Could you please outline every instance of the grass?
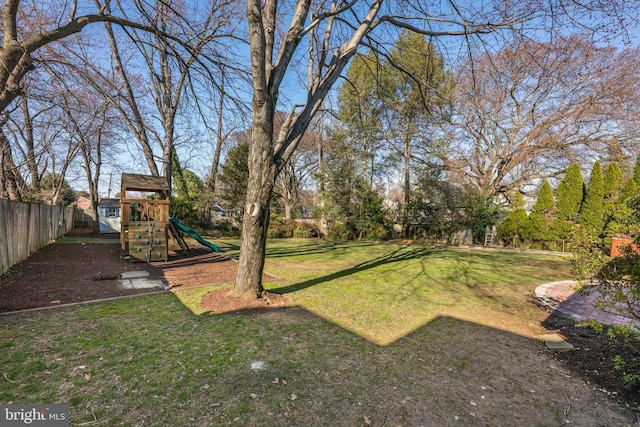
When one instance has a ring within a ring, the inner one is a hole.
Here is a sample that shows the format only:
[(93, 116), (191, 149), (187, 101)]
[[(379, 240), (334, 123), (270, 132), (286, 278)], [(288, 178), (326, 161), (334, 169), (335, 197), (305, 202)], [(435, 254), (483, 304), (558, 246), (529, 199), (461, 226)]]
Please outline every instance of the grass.
[[(298, 305), (363, 337), (382, 345), (390, 343), (439, 316), (450, 316), (531, 336), (540, 330), (540, 313), (531, 302), (534, 288), (541, 283), (569, 278), (569, 264), (559, 256), (506, 251), (472, 251), (422, 245), (382, 244), (363, 242), (338, 242), (296, 239), (269, 241), (265, 270), (277, 276), (280, 280), (265, 283), (265, 287), (275, 292), (289, 294)], [(220, 241), (219, 244), (233, 256), (237, 255), (237, 241)]]
[[(270, 241), (266, 270), (280, 278), (266, 286), (275, 291), (288, 293), (301, 308), (282, 309), (258, 316), (214, 315), (194, 310), (208, 288), (188, 289), (165, 294), (0, 317), (0, 403), (71, 402), (71, 425), (139, 426), (242, 425), (362, 425), (370, 421), (375, 425), (497, 425), (508, 418), (508, 425), (559, 425), (564, 421), (567, 396), (578, 392), (581, 398), (571, 408), (587, 417), (617, 416), (591, 401), (588, 393), (566, 387), (580, 387), (579, 381), (550, 375), (546, 360), (536, 352), (538, 343), (522, 336), (544, 315), (528, 300), (536, 284), (567, 277), (569, 267), (560, 257), (514, 253), (456, 251), (440, 248), (387, 244), (304, 241)], [(234, 241), (216, 241), (220, 246), (233, 249)], [(263, 369), (251, 369), (252, 362), (263, 362)]]

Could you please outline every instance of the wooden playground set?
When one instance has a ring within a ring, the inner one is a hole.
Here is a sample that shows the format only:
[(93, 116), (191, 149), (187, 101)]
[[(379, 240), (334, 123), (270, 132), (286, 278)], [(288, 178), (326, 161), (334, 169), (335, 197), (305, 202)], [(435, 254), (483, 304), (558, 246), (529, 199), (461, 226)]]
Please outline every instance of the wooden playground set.
[(217, 246), (203, 239), (194, 231), (169, 215), (170, 199), (170, 193), (166, 180), (162, 177), (123, 173), (122, 177), (120, 202), (121, 222), (120, 240), (122, 253), (129, 255), (130, 262), (144, 262), (167, 261), (169, 254), (168, 240), (170, 235), (180, 246), (184, 252), (189, 252), (189, 247), (180, 232), (186, 233), (205, 246), (215, 252), (221, 252)]

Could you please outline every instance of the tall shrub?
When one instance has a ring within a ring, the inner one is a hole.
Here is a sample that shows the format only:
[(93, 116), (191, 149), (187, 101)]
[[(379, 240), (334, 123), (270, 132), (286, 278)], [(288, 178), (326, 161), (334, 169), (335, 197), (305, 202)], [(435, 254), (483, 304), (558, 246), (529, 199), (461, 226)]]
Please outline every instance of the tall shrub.
[(621, 234), (626, 235), (636, 235), (638, 226), (634, 218), (634, 211), (629, 202), (636, 200), (637, 186), (632, 177), (623, 186), (617, 199), (613, 205), (611, 214), (605, 227), (605, 235), (610, 237)]
[(497, 230), (497, 234), (502, 241), (509, 244), (514, 245), (521, 236), (523, 226), (525, 225), (528, 218), (525, 210), (523, 197), (519, 190), (516, 190), (512, 197), (509, 211), (505, 220), (498, 225)]
[(552, 231), (553, 237), (559, 240), (563, 240), (567, 239), (577, 219), (584, 196), (584, 180), (578, 163), (573, 163), (568, 167), (564, 177), (559, 183), (556, 194), (556, 211), (554, 220), (552, 224)]
[(604, 179), (600, 162), (596, 161), (592, 169), (583, 204), (582, 205), (579, 218), (579, 224), (589, 236), (598, 237), (602, 232), (604, 227), (605, 215), (604, 199), (605, 193)]
[(536, 201), (528, 218), (526, 225), (523, 229), (524, 235), (523, 237), (531, 241), (542, 242), (552, 240), (550, 225), (552, 220), (555, 209), (553, 193), (548, 181), (544, 180), (541, 186)]
[(636, 162), (634, 166), (632, 178), (638, 188), (640, 188), (640, 155), (637, 156)]

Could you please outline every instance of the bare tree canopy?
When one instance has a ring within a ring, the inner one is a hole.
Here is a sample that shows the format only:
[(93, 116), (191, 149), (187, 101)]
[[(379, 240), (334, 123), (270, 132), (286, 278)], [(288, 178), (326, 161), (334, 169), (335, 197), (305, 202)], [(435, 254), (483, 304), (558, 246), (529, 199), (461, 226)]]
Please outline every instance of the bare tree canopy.
[(595, 152), (618, 161), (637, 140), (637, 129), (640, 122), (639, 94), (640, 82), (640, 61), (638, 48), (619, 51), (612, 47), (599, 47), (586, 36), (578, 35), (548, 43), (518, 42), (496, 53), (477, 55), (459, 71), (457, 102), (448, 133), (451, 144), (447, 160), (450, 170), (488, 196), (521, 188), (535, 180), (560, 175), (574, 160), (590, 162)]
[(103, 2), (83, 2), (79, 6), (77, 0), (72, 2), (57, 2), (55, 6), (50, 4), (31, 2), (22, 2), (18, 0), (6, 0), (2, 9), (2, 28), (3, 32), (2, 45), (0, 49), (0, 111), (4, 110), (21, 92), (23, 79), (27, 72), (33, 69), (32, 55), (44, 47), (81, 31), (89, 24), (97, 22), (107, 22), (167, 35), (161, 29), (107, 13), (109, 1)]
[[(139, 152), (146, 165), (152, 175), (164, 174), (169, 183), (171, 176), (171, 164), (177, 145), (186, 140), (193, 146), (204, 128), (213, 128), (221, 134), (222, 119), (218, 120), (218, 127), (202, 124), (216, 107), (206, 105), (217, 101), (223, 88), (216, 75), (225, 69), (228, 89), (245, 67), (238, 65), (240, 58), (231, 56), (232, 48), (243, 43), (234, 33), (241, 23), (241, 10), (235, 1), (222, 0), (188, 3), (170, 0), (158, 0), (151, 2), (123, 1), (84, 1), (52, 3), (9, 1), (3, 7), (3, 28), (16, 28), (5, 32), (0, 54), (0, 82), (4, 83), (0, 97), (0, 112), (11, 114), (12, 103), (19, 95), (26, 95), (48, 108), (61, 102), (47, 96), (46, 82), (53, 78), (72, 90), (83, 88), (96, 91), (121, 115), (121, 138), (135, 142), (129, 149)], [(13, 159), (18, 145), (5, 142), (6, 138), (0, 140), (3, 156), (2, 184), (10, 178), (17, 182), (23, 165)], [(22, 54), (18, 62), (12, 62), (18, 49)], [(19, 199), (21, 194), (12, 190), (10, 198)], [(198, 114), (186, 114), (195, 110)], [(92, 23), (104, 24), (87, 26)]]

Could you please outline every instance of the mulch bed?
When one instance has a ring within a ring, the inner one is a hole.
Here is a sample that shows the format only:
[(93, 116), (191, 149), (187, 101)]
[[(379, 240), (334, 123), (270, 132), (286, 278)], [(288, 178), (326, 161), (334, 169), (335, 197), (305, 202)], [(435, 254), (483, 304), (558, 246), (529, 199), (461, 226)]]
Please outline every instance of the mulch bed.
[(26, 260), (14, 266), (0, 278), (0, 312), (5, 312), (33, 308), (48, 307), (57, 305), (130, 295), (159, 290), (157, 289), (122, 289), (117, 280), (123, 272), (144, 270), (150, 273), (150, 278), (160, 278), (160, 271), (146, 264), (132, 264), (120, 258), (120, 243), (113, 243), (54, 243), (42, 248)]
[(231, 294), (231, 288), (224, 288), (207, 293), (202, 300), (202, 306), (213, 313), (229, 313), (249, 315), (250, 314), (259, 314), (272, 309), (293, 306), (293, 302), (288, 296), (280, 294), (265, 292), (261, 298), (245, 297), (235, 296)]
[[(131, 263), (122, 257), (118, 240), (111, 238), (105, 243), (54, 243), (39, 250), (26, 260), (13, 266), (10, 270), (0, 277), (0, 312), (7, 312), (133, 295), (159, 291), (163, 288), (125, 289), (121, 287), (118, 280), (125, 271), (147, 271), (150, 279), (161, 279), (168, 285), (176, 289), (213, 284), (233, 284), (237, 270), (237, 262), (199, 246), (191, 247), (189, 253), (183, 254), (171, 245), (168, 262), (146, 263)], [(217, 296), (206, 299), (215, 312), (235, 311), (242, 308), (242, 302), (236, 298), (223, 298), (226, 294), (218, 291)], [(268, 298), (255, 301), (243, 301), (250, 308), (274, 306)]]
[(623, 372), (614, 369), (614, 361), (617, 356), (621, 356), (626, 364), (626, 373), (632, 373), (640, 375), (640, 341), (632, 337), (623, 337), (616, 334), (608, 335), (609, 327), (603, 326), (602, 330), (595, 330), (591, 327), (578, 325), (574, 321), (553, 315), (547, 322), (546, 326), (553, 328), (575, 347), (574, 351), (554, 353), (554, 357), (565, 365), (569, 369), (585, 379), (588, 383), (596, 385), (604, 393), (621, 397), (626, 402), (635, 407), (640, 406), (640, 383), (632, 384), (624, 380)]

